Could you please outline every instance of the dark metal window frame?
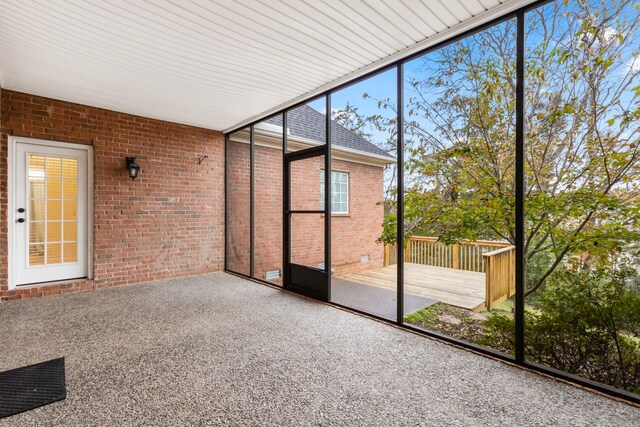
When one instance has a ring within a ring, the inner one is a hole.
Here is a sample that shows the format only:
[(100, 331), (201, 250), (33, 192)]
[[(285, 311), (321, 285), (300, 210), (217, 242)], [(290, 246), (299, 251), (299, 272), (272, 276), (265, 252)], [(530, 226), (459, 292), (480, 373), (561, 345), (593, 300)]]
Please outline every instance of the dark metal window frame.
[[(339, 85), (321, 94), (299, 102), (285, 109), (245, 126), (226, 132), (225, 138), (225, 271), (280, 289), (280, 287), (254, 276), (254, 139), (254, 125), (279, 115), (283, 116), (283, 129), (288, 129), (288, 112), (309, 102), (324, 97), (327, 112), (331, 111), (331, 94), (395, 68), (397, 83), (397, 180), (398, 184), (397, 239), (404, 242), (404, 64), (410, 61), (507, 20), (516, 19), (516, 126), (515, 135), (516, 153), (515, 166), (516, 210), (516, 270), (515, 317), (515, 356), (510, 356), (487, 348), (414, 326), (404, 322), (404, 262), (398, 262), (397, 275), (397, 318), (395, 322), (367, 312), (331, 302), (331, 275), (327, 274), (328, 299), (324, 302), (424, 335), (531, 370), (592, 389), (640, 405), (640, 396), (636, 394), (530, 361), (525, 358), (524, 297), (525, 270), (524, 265), (524, 240), (525, 176), (524, 172), (525, 140), (524, 120), (525, 106), (524, 101), (525, 89), (524, 85), (526, 13), (554, 0), (539, 0), (457, 35), (357, 78)], [(229, 241), (228, 183), (229, 171), (229, 134), (250, 127), (250, 178), (250, 192), (250, 255), (251, 271), (249, 276), (229, 270), (228, 265)], [(288, 134), (283, 130), (282, 142), (283, 160), (285, 155), (299, 157), (311, 156), (320, 149), (325, 157), (324, 170), (331, 170), (331, 119), (327, 115), (326, 126), (326, 145), (288, 153)], [(289, 232), (284, 225), (291, 211), (287, 203), (290, 198), (290, 190), (286, 170), (283, 170), (283, 279), (286, 283), (286, 265), (290, 258)], [(325, 215), (325, 243), (324, 250), (326, 271), (330, 272), (331, 260), (331, 215)], [(325, 179), (325, 212), (331, 210), (331, 180)], [(397, 245), (397, 260), (404, 260), (404, 244)], [(286, 169), (288, 163), (283, 161)]]

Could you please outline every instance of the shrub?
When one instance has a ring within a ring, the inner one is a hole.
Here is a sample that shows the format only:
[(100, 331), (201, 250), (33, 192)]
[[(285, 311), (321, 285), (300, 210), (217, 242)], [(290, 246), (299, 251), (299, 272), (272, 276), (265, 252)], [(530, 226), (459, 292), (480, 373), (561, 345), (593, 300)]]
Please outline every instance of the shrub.
[[(529, 359), (561, 370), (630, 391), (640, 392), (640, 340), (637, 335), (640, 330), (640, 295), (633, 284), (636, 272), (626, 264), (614, 270), (604, 268), (574, 271), (563, 268), (552, 275), (544, 288), (540, 289), (535, 310), (530, 308), (525, 311), (525, 352)], [(485, 322), (485, 345), (514, 348), (514, 319), (498, 313)]]

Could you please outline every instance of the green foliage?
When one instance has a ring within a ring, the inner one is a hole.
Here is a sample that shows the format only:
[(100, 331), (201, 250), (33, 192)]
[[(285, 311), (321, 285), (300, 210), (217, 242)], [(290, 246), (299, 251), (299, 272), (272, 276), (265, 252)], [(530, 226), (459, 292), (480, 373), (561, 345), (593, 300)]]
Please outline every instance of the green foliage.
[[(640, 280), (623, 259), (640, 259), (640, 116), (640, 4), (635, 0), (552, 1), (527, 13), (525, 73), (525, 242), (527, 310), (525, 314), (526, 353), (529, 359), (617, 387), (640, 392)], [(405, 236), (420, 235), (437, 236), (445, 244), (464, 239), (503, 240), (515, 244), (516, 66), (516, 21), (508, 20), (424, 55), (405, 67), (404, 120)], [(489, 316), (480, 342), (502, 351), (513, 351), (514, 322), (512, 316), (498, 313)], [(380, 241), (395, 242), (397, 222), (397, 191), (392, 180), (385, 194), (385, 220)], [(393, 152), (397, 123), (382, 113), (363, 118), (362, 122), (388, 136), (387, 149)], [(457, 331), (426, 311), (409, 319), (452, 336)], [(374, 99), (379, 110), (394, 110), (393, 102)]]
[[(640, 294), (633, 281), (637, 272), (625, 263), (616, 269), (603, 267), (598, 269), (573, 271), (562, 267), (552, 275), (544, 288), (538, 292), (538, 308), (525, 311), (525, 351), (528, 359), (568, 372), (624, 389), (640, 392), (640, 340), (638, 336), (640, 329)], [(515, 327), (514, 321), (510, 316), (494, 315), (485, 324), (484, 344), (492, 346), (514, 348), (513, 332)]]
[[(527, 14), (527, 40), (525, 110), (526, 259), (529, 265), (526, 294), (531, 294), (543, 286), (550, 274), (572, 258), (587, 253), (592, 258), (613, 260), (630, 252), (632, 243), (640, 239), (640, 128), (636, 125), (640, 119), (640, 70), (634, 65), (640, 56), (640, 18), (632, 0), (596, 0), (569, 3), (552, 2)], [(515, 90), (516, 86), (515, 21), (506, 21), (424, 56), (419, 71), (408, 75), (405, 112), (405, 235), (437, 235), (445, 244), (465, 239), (502, 240), (515, 243)], [(389, 198), (387, 212), (395, 212), (395, 198)], [(380, 240), (394, 240), (394, 234), (385, 233)], [(388, 215), (386, 221), (395, 223), (395, 216)]]

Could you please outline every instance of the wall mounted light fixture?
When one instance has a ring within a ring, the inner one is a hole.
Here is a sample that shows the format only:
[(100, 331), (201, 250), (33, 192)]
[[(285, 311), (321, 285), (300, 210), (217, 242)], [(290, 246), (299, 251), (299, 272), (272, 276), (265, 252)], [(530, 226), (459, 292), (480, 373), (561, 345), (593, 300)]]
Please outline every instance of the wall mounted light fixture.
[(140, 166), (135, 162), (136, 157), (126, 157), (128, 173), (130, 178), (135, 181), (136, 177), (137, 177), (140, 170)]

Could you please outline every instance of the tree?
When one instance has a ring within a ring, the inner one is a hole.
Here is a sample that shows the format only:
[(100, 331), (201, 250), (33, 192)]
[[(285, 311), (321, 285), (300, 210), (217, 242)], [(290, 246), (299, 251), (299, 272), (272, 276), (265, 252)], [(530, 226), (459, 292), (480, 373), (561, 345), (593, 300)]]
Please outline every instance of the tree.
[[(636, 251), (634, 242), (640, 238), (639, 158), (640, 110), (640, 23), (639, 4), (631, 0), (583, 0), (572, 2), (554, 2), (527, 13), (525, 122), (526, 226), (525, 251), (528, 268), (527, 296), (539, 289), (556, 269), (573, 259), (581, 259), (583, 269), (593, 264), (612, 267), (620, 254)], [(430, 53), (407, 65), (405, 131), (406, 157), (405, 234), (437, 235), (445, 244), (464, 239), (497, 239), (515, 243), (515, 145), (516, 29), (514, 20), (508, 20)], [(374, 121), (391, 136), (394, 124), (387, 120), (368, 117), (362, 123)], [(389, 215), (383, 240), (394, 240), (395, 215)], [(394, 109), (392, 100), (375, 100), (388, 108)], [(386, 202), (393, 206), (395, 198), (391, 191)]]

